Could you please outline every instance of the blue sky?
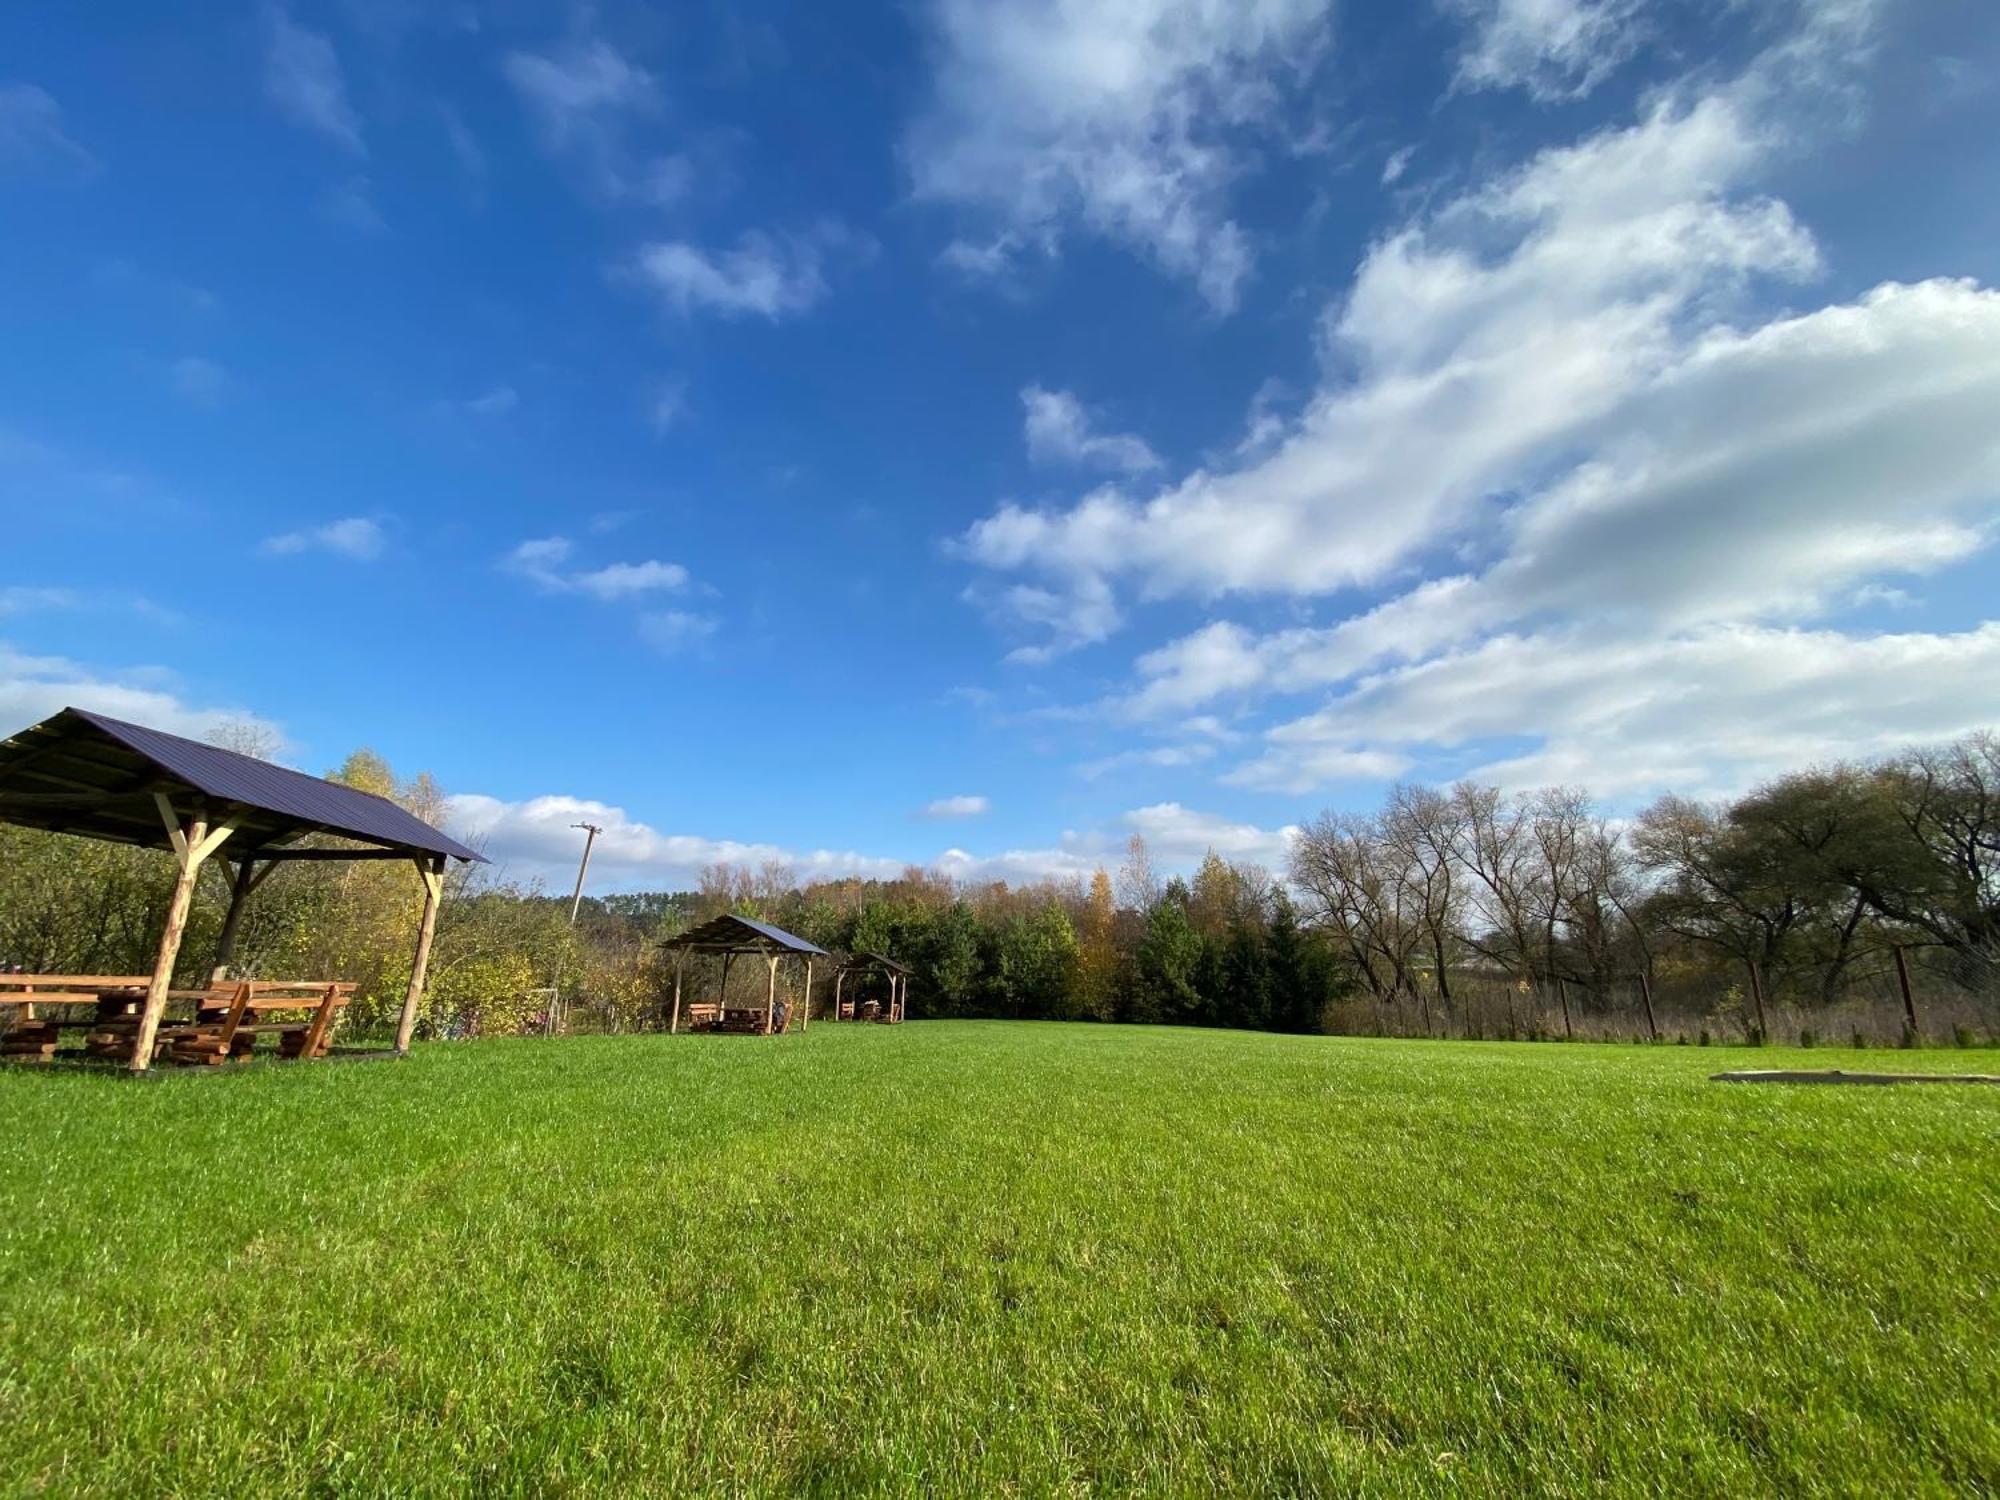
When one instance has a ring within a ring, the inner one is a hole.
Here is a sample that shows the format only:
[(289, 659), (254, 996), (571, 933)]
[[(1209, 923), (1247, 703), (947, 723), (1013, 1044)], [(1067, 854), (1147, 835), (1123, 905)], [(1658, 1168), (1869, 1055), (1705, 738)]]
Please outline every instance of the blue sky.
[(790, 858), (803, 873), (934, 863), (969, 878), (1081, 872), (1142, 831), (1169, 865), (1218, 852), (1278, 863), (1289, 827), (1325, 807), (1370, 806), (1396, 778), (1589, 784), (1616, 810), (1666, 790), (1719, 795), (1786, 766), (1949, 736), (2000, 718), (1991, 532), (2000, 500), (2000, 12), (1976, 0), (1641, 4), (1636, 0), (1125, 0), (827, 6), (298, 0), (291, 4), (15, 6), (0, 14), (0, 522), (0, 716), (11, 729), (73, 701), (195, 734), (251, 717), (312, 770), (364, 743), (457, 793), (455, 819), (523, 876), (561, 870), (581, 816), (605, 823), (603, 886), (680, 885), (710, 859)]

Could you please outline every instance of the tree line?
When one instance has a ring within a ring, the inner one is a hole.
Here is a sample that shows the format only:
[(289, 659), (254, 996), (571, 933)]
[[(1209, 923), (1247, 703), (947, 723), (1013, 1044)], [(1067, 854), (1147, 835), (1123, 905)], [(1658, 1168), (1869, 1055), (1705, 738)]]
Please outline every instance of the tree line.
[[(1136, 836), (1114, 870), (1024, 884), (962, 883), (914, 866), (895, 879), (800, 882), (786, 865), (707, 868), (693, 890), (586, 897), (573, 927), (567, 899), (480, 868), (452, 873), (432, 958), (420, 1035), (509, 1034), (544, 1028), (557, 1000), (569, 1026), (621, 1030), (657, 1026), (669, 980), (657, 942), (725, 910), (769, 920), (829, 949), (882, 952), (912, 966), (911, 1014), (1468, 1036), (1818, 1036), (1893, 1041), (1914, 1009), (1930, 1034), (1991, 1033), (2000, 961), (2000, 739), (1987, 734), (1869, 764), (1801, 770), (1724, 803), (1665, 797), (1631, 817), (1615, 817), (1576, 788), (1508, 794), (1487, 785), (1397, 786), (1374, 812), (1326, 812), (1303, 827), (1281, 872), (1208, 854), (1190, 874), (1162, 876)], [(43, 972), (143, 972), (150, 967), (173, 871), (164, 854), (0, 825), (0, 961)], [(360, 986), (349, 1025), (361, 1033), (389, 1025), (408, 977), (418, 889), (401, 864), (302, 862), (279, 867), (247, 907), (235, 946), (239, 972), (282, 978), (343, 977)], [(439, 822), (445, 799), (429, 776), (400, 780), (380, 758), (361, 750), (331, 774)], [(201, 886), (183, 945), (179, 984), (206, 979), (227, 898), (220, 877)]]

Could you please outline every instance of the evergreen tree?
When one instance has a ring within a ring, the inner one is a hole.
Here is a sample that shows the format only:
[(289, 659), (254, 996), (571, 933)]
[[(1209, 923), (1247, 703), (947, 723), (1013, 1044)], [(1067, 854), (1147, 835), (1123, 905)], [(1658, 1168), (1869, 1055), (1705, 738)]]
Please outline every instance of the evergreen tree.
[(1175, 878), (1149, 912), (1137, 955), (1138, 979), (1130, 1019), (1137, 1021), (1163, 1021), (1184, 1024), (1199, 1017), (1201, 1002), (1197, 981), (1203, 945), (1187, 914), (1188, 891), (1185, 883)]
[(1292, 1032), (1311, 1032), (1319, 1029), (1321, 1005), (1326, 997), (1323, 965), (1316, 962), (1312, 946), (1299, 927), (1294, 906), (1282, 886), (1273, 892), (1267, 947), (1270, 1023), (1275, 1029)]

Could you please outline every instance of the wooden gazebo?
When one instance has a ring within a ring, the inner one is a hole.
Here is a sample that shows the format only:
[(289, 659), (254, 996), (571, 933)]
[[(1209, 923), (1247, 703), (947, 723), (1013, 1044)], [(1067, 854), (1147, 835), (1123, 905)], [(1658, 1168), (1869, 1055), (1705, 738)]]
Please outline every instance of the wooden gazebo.
[(717, 1000), (688, 1006), (690, 1023), (708, 1029), (757, 1029), (753, 1026), (732, 1028), (732, 1017), (755, 1020), (755, 1012), (729, 1009), (727, 988), (730, 965), (737, 955), (762, 957), (768, 968), (767, 995), (761, 1018), (761, 1034), (772, 1035), (777, 999), (777, 975), (780, 962), (790, 957), (803, 963), (801, 1003), (793, 1007), (803, 1032), (808, 1024), (814, 959), (831, 957), (826, 950), (780, 928), (746, 917), (726, 913), (659, 944), (674, 953), (674, 984), (670, 1033), (679, 1033), (683, 1016), (683, 971), (689, 953), (720, 955), (723, 961)]
[[(97, 998), (94, 991), (145, 985), (129, 1066), (138, 1073), (150, 1066), (199, 872), (211, 860), (225, 872), (231, 895), (219, 939), (214, 980), (225, 974), (245, 901), (278, 864), (289, 861), (408, 860), (415, 865), (424, 894), (413, 962), (397, 1032), (396, 1052), (407, 1052), (425, 980), (447, 859), (484, 862), (484, 858), (385, 798), (224, 749), (74, 707), (0, 742), (0, 822), (171, 851), (179, 865), (152, 973), (146, 977), (5, 975), (0, 1000), (58, 1005)], [(340, 846), (300, 846), (301, 839), (325, 834), (348, 842)]]
[(910, 967), (879, 953), (861, 951), (842, 955), (836, 975), (834, 1005), (830, 1019), (841, 1020), (862, 1019), (862, 1002), (857, 998), (843, 999), (843, 990), (850, 975), (857, 980), (851, 995), (858, 996), (859, 984), (863, 976), (877, 974), (886, 976), (889, 991), (886, 1005), (875, 1019), (897, 1024), (904, 1019)]

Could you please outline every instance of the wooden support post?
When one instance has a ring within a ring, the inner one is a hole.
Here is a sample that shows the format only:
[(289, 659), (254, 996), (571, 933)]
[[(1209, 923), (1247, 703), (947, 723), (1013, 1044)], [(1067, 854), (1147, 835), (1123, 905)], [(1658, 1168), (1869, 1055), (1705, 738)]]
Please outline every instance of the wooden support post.
[(211, 985), (220, 985), (228, 976), (242, 910), (256, 883), (255, 861), (246, 857), (237, 865), (231, 885), (231, 898), (217, 942), (215, 961), (210, 980)]
[(682, 978), (685, 959), (685, 949), (677, 949), (675, 958), (673, 1000), (673, 1006), (670, 1024), (670, 1034), (677, 1034), (678, 1024), (682, 1001)]
[(831, 1019), (837, 1021), (842, 1020), (841, 1009), (841, 997), (844, 980), (845, 970), (841, 969), (836, 972), (836, 982)]
[(129, 1066), (134, 1073), (146, 1071), (150, 1066), (160, 1023), (201, 865), (233, 832), (233, 825), (225, 821), (210, 831), (205, 812), (197, 811), (183, 831), (171, 801), (162, 793), (155, 793), (155, 802), (170, 837), (179, 867), (149, 984)]
[(767, 955), (768, 976), (767, 1001), (764, 1029), (765, 1036), (772, 1035), (774, 1018), (777, 965), (779, 961), (777, 955)]
[(1652, 995), (1649, 975), (1643, 971), (1638, 975), (1650, 1039), (1657, 1043), (1659, 1034), (1652, 1001)]
[(1759, 967), (1752, 959), (1748, 964), (1751, 992), (1754, 1004), (1757, 1034), (1757, 1045), (1764, 1045), (1768, 1041), (1763, 988)]
[(428, 856), (415, 861), (417, 871), (424, 886), (425, 896), (411, 973), (399, 1021), (395, 1048), (399, 1055), (407, 1054), (411, 1043), (417, 1008), (425, 987), (428, 963), (440, 905), (445, 860), (443, 856)]
[(804, 985), (800, 1010), (801, 1032), (806, 1031), (809, 1026), (813, 977), (813, 964), (810, 956), (806, 956), (804, 963)]
[(317, 1009), (305, 1035), (299, 1056), (301, 1060), (309, 1061), (318, 1056), (331, 1024), (339, 987), (336, 983), (329, 983), (325, 988), (321, 1003)]
[(1899, 943), (1893, 949), (1896, 971), (1905, 1015), (1907, 1040), (1914, 1044), (1918, 1035), (1918, 1021), (1909, 971), (1907, 963), (1905, 947)]

